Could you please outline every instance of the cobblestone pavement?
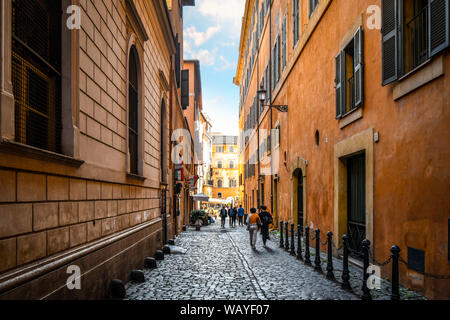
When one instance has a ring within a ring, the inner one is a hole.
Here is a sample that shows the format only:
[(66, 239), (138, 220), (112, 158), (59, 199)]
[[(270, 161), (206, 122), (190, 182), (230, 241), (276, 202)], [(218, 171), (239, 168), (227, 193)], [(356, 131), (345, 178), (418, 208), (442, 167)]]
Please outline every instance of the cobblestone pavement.
[[(360, 295), (341, 289), (339, 283), (327, 280), (324, 275), (317, 272), (311, 267), (307, 266), (278, 247), (279, 241), (274, 236), (268, 243), (268, 248), (263, 248), (260, 234), (258, 234), (258, 242), (255, 250), (250, 249), (248, 231), (243, 227), (220, 229), (220, 221), (214, 225), (203, 227), (200, 232), (189, 230), (181, 234), (175, 241), (177, 246), (187, 249), (187, 253), (166, 255), (164, 260), (158, 262), (158, 268), (151, 270), (144, 270), (146, 282), (138, 284), (130, 282), (126, 285), (127, 291), (127, 299), (138, 300), (298, 300), (358, 300)], [(381, 294), (381, 298), (389, 298), (388, 296)], [(341, 274), (337, 269), (336, 278)]]

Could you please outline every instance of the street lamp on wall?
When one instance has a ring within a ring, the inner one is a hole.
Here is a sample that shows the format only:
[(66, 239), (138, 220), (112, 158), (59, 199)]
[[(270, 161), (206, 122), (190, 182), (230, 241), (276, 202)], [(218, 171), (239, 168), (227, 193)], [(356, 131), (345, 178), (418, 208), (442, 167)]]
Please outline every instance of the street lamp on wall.
[(274, 108), (281, 112), (285, 113), (288, 112), (288, 106), (286, 105), (273, 105), (269, 103), (269, 105), (266, 105), (264, 104), (266, 100), (267, 96), (267, 91), (265, 90), (263, 85), (261, 85), (260, 88), (261, 89), (257, 91), (258, 98), (262, 106), (267, 106), (270, 108)]

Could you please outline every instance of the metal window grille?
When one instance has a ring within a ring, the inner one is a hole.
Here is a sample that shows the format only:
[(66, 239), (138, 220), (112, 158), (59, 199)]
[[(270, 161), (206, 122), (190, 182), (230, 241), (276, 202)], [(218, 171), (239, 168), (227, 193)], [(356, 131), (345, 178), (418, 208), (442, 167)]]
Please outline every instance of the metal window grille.
[(61, 149), (61, 19), (61, 7), (59, 2), (48, 0), (35, 1), (21, 0), (12, 0), (12, 78), (15, 106), (15, 141), (39, 148), (60, 153)]

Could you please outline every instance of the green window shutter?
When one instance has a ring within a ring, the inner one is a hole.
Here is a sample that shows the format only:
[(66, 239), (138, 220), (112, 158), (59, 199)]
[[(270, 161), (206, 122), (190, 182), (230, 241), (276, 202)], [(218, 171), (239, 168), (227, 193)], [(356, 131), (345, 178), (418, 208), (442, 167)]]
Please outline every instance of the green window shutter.
[(364, 43), (362, 27), (360, 27), (356, 33), (354, 37), (354, 67), (355, 65), (354, 74), (354, 91), (355, 95), (354, 98), (355, 104), (355, 108), (359, 107), (363, 104), (364, 92), (364, 64), (363, 66), (364, 58)]
[(335, 58), (336, 64), (336, 76), (335, 80), (336, 96), (336, 119), (341, 118), (345, 114), (346, 106), (345, 83), (346, 85), (345, 74), (345, 52), (341, 51)]
[(285, 16), (283, 21), (282, 28), (282, 69), (283, 71), (286, 66), (286, 29), (286, 16)]
[(381, 29), (382, 37), (382, 85), (384, 86), (398, 79), (398, 74), (398, 6), (399, 8), (398, 0), (382, 0), (382, 31)]
[(187, 69), (181, 71), (181, 104), (183, 109), (186, 109), (189, 105), (189, 70)]
[(449, 0), (430, 0), (429, 7), (429, 27), (430, 49), (430, 56), (434, 56), (449, 46), (449, 17), (450, 13), (449, 4)]

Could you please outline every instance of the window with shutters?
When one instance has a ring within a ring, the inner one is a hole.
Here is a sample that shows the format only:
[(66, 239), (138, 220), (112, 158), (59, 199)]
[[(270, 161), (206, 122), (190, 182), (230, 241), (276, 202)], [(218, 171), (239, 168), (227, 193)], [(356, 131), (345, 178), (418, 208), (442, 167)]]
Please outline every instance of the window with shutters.
[(272, 89), (273, 91), (278, 83), (280, 76), (280, 47), (279, 43), (280, 37), (278, 36), (277, 35), (273, 49), (272, 56)]
[(273, 133), (274, 136), (273, 141), (273, 148), (276, 149), (279, 147), (280, 143), (280, 124), (277, 124)]
[(187, 69), (181, 71), (181, 104), (183, 109), (186, 110), (189, 105), (189, 70)]
[(450, 9), (449, 4), (450, 0), (382, 0), (382, 84), (386, 85), (395, 81), (401, 77), (417, 68), (442, 51), (449, 46), (449, 21)]
[(22, 0), (14, 0), (12, 4), (12, 80), (15, 108), (15, 141), (49, 151), (61, 153), (61, 57), (61, 3), (49, 0), (36, 1)]
[(310, 6), (309, 4), (310, 11), (309, 16), (311, 17), (318, 5), (319, 1), (320, 0), (309, 0), (309, 2)]
[(283, 72), (286, 66), (287, 60), (286, 53), (287, 55), (286, 48), (286, 20), (287, 22), (286, 15), (283, 20), (282, 27), (282, 46), (281, 50), (282, 58), (281, 57), (282, 63), (282, 69), (281, 69)]
[(299, 40), (300, 28), (300, 22), (299, 17), (300, 19), (299, 8), (299, 1), (301, 0), (293, 0), (293, 17), (292, 15), (293, 21), (293, 47), (295, 47)]
[(363, 33), (362, 28), (359, 28), (352, 39), (347, 45), (336, 57), (336, 111), (336, 118), (341, 118), (356, 109), (362, 106), (363, 102), (364, 94), (363, 49), (364, 48)]

